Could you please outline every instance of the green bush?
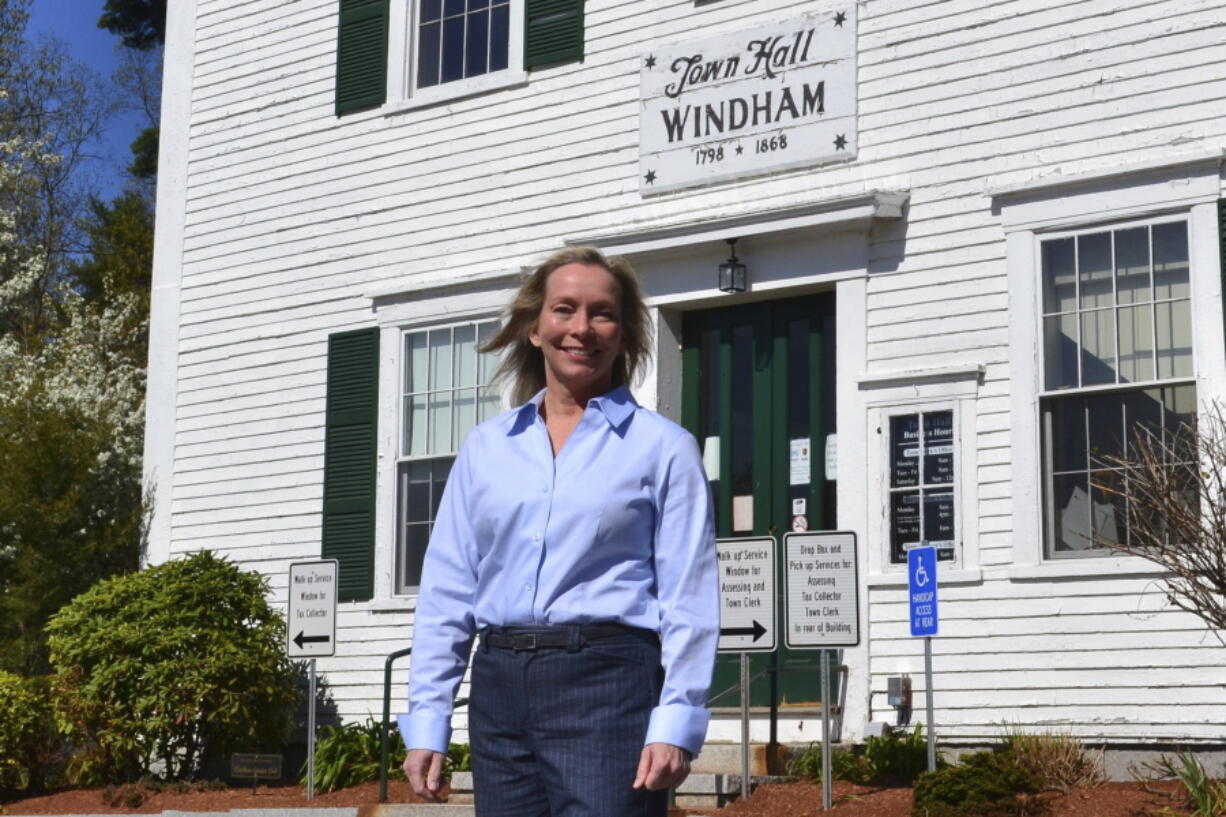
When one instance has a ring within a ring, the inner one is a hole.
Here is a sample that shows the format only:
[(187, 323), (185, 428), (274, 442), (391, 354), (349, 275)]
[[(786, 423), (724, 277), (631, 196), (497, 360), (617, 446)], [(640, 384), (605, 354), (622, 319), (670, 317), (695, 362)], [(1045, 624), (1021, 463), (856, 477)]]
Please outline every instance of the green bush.
[[(381, 752), (380, 723), (369, 716), (365, 723), (350, 723), (339, 726), (323, 726), (315, 749), (315, 792), (326, 793), (378, 779)], [(389, 779), (404, 780), (403, 765), (408, 751), (395, 723), (389, 726)], [(469, 745), (451, 743), (444, 762), (444, 774), (447, 778), (455, 771), (471, 771), (471, 751)], [(308, 769), (305, 762), (300, 772), (300, 783), (306, 786)]]
[(52, 713), (47, 684), (43, 679), (26, 679), (11, 673), (0, 671), (0, 791), (42, 790), (46, 777), (59, 755), (58, 739), (52, 724)]
[[(322, 727), (315, 746), (314, 788), (316, 792), (325, 793), (378, 779), (381, 750), (380, 723), (371, 717), (363, 724), (355, 723)], [(394, 723), (389, 729), (389, 779), (404, 779), (402, 768), (406, 754), (404, 743)], [(306, 786), (308, 768), (304, 762), (300, 775), (300, 782)]]
[(284, 656), (284, 620), (267, 602), (268, 581), (205, 551), (143, 571), (103, 580), (62, 608), (48, 625), (51, 662), (60, 674), (54, 699), (56, 723), (75, 745), (68, 776), (73, 783), (126, 782), (152, 774), (156, 763), (168, 779), (192, 779), (227, 752), (276, 748), (289, 736), (299, 695), (292, 666)]
[[(869, 737), (866, 742), (847, 749), (833, 750), (831, 758), (832, 777), (863, 785), (910, 785), (918, 775), (927, 769), (927, 746), (921, 724), (917, 724), (912, 732), (902, 735), (893, 732), (881, 737)], [(821, 781), (821, 749), (819, 743), (809, 745), (804, 751), (790, 758), (787, 769), (789, 775)], [(946, 763), (938, 756), (938, 769)]]
[(1030, 797), (1042, 791), (1044, 783), (1037, 776), (1023, 769), (1006, 753), (981, 752), (962, 757), (960, 764), (920, 774), (917, 779), (913, 795), (912, 817), (1021, 817), (1037, 813), (1043, 809), (1046, 802)]

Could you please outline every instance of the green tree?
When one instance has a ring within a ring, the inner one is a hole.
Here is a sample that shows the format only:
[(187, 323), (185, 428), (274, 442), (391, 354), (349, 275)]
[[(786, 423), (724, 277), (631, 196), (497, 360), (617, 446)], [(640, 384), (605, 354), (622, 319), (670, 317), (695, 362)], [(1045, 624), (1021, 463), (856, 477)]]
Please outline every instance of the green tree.
[(60, 678), (56, 697), (57, 721), (80, 751), (71, 768), (81, 782), (130, 780), (153, 772), (157, 762), (170, 779), (193, 779), (224, 753), (275, 747), (288, 736), (299, 697), (294, 669), (284, 655), (285, 624), (280, 613), (269, 605), (267, 578), (244, 570), (207, 551), (186, 558), (102, 581), (61, 609), (49, 624), (51, 660)]

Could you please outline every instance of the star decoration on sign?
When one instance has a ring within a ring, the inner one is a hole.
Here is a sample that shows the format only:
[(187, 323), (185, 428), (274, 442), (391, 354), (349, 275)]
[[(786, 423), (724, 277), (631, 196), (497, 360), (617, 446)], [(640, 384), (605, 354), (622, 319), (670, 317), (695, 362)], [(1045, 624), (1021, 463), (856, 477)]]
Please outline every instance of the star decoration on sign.
[(735, 149), (736, 154), (739, 155), (743, 154), (744, 149), (742, 145), (738, 144)]
[(656, 174), (654, 170), (650, 170), (645, 174), (644, 178), (647, 184), (653, 184), (656, 179)]
[(844, 22), (846, 21), (846, 12), (839, 12), (835, 14), (834, 21), (835, 27), (842, 27)]
[(835, 137), (834, 144), (836, 150), (842, 150), (846, 148), (846, 138), (844, 134), (840, 134)]
[(645, 60), (645, 66), (648, 70), (654, 68), (656, 63), (656, 59), (653, 55), (649, 55)]

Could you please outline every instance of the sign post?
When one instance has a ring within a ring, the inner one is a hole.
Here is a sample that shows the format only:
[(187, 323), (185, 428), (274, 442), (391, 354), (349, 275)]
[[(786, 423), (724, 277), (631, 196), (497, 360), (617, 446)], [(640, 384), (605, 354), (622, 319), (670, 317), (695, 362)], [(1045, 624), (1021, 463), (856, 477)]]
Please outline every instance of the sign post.
[(858, 566), (856, 534), (849, 532), (793, 532), (784, 535), (786, 567), (786, 615), (785, 640), (789, 649), (821, 649), (821, 689), (823, 722), (822, 761), (823, 809), (832, 809), (830, 729), (829, 648), (856, 646), (859, 642)]
[(307, 800), (313, 800), (316, 699), (316, 657), (334, 655), (338, 563), (335, 559), (295, 563), (290, 565), (288, 587), (287, 636), (287, 657), (309, 659), (308, 743), (307, 750)]
[(775, 541), (773, 536), (717, 540), (720, 589), (720, 634), (717, 651), (724, 653), (740, 653), (740, 664), (742, 749), (741, 754), (741, 791), (743, 799), (749, 796), (749, 652), (773, 652), (777, 647), (775, 597)]
[(908, 550), (908, 585), (910, 630), (912, 637), (924, 637), (924, 649), (927, 725), (928, 770), (934, 772), (936, 765), (931, 638), (938, 633), (939, 625), (937, 582), (937, 549), (933, 546), (926, 546)]

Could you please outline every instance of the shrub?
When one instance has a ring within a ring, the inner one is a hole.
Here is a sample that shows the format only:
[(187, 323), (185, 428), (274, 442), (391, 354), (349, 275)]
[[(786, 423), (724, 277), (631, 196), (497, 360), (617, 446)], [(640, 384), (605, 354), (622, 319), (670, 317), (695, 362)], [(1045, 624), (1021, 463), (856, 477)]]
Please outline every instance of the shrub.
[(58, 740), (52, 725), (51, 707), (47, 685), (43, 679), (28, 679), (0, 670), (0, 791), (42, 790), (48, 772), (57, 759), (59, 752)]
[(71, 781), (79, 783), (122, 782), (153, 774), (156, 763), (165, 777), (192, 779), (225, 752), (277, 747), (289, 734), (298, 697), (294, 672), (284, 653), (284, 621), (267, 602), (268, 581), (205, 551), (143, 571), (103, 580), (62, 608), (49, 624), (51, 661), (59, 673), (54, 703), (57, 723), (78, 748), (69, 767)]
[[(369, 717), (364, 724), (350, 723), (339, 726), (323, 726), (315, 747), (314, 787), (316, 792), (325, 793), (378, 779), (381, 750), (380, 729), (382, 723)], [(403, 779), (402, 768), (407, 751), (394, 723), (389, 729), (389, 777)], [(307, 782), (307, 764), (303, 764), (299, 780), (304, 786)]]
[(1075, 787), (1096, 787), (1105, 781), (1102, 752), (1089, 752), (1081, 741), (1071, 736), (1048, 731), (1035, 734), (1027, 734), (1017, 729), (1008, 729), (1005, 736), (1004, 749), (1020, 767), (1043, 780), (1046, 788), (1067, 792)]
[[(917, 724), (914, 729), (904, 737), (892, 732), (882, 737), (869, 737), (864, 744), (833, 751), (831, 757), (831, 770), (833, 778), (859, 784), (910, 785), (918, 774), (927, 769), (927, 747), (921, 724)], [(812, 743), (802, 752), (789, 758), (787, 769), (788, 775), (821, 781), (821, 749), (819, 743)], [(946, 764), (938, 754), (938, 769)]]
[(1219, 817), (1226, 812), (1226, 783), (1212, 781), (1200, 761), (1193, 753), (1184, 751), (1172, 758), (1164, 754), (1133, 769), (1133, 777), (1143, 783), (1153, 780), (1175, 778), (1182, 784), (1187, 805), (1195, 817)]
[(1021, 817), (1041, 811), (1046, 803), (1028, 796), (1040, 793), (1043, 782), (1035, 775), (1023, 769), (1006, 753), (980, 752), (963, 757), (958, 765), (920, 774), (917, 779), (913, 795), (912, 817)]

